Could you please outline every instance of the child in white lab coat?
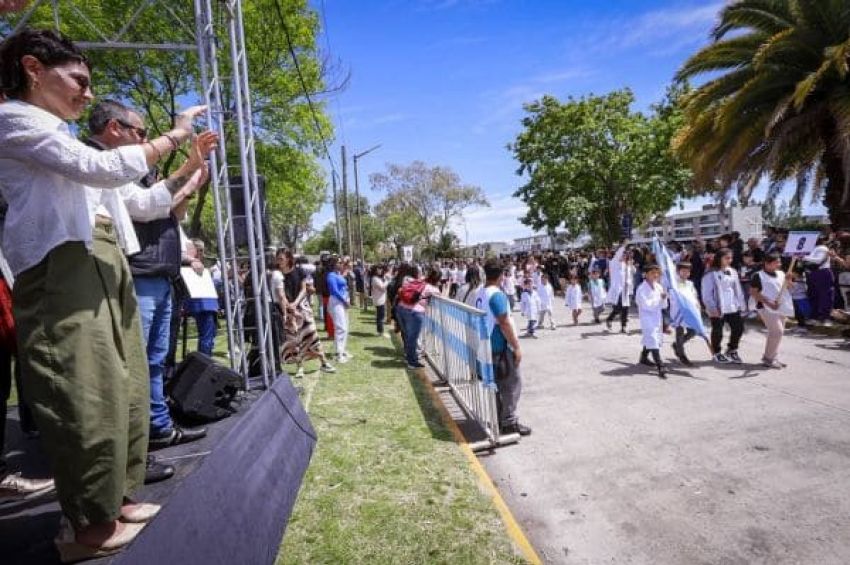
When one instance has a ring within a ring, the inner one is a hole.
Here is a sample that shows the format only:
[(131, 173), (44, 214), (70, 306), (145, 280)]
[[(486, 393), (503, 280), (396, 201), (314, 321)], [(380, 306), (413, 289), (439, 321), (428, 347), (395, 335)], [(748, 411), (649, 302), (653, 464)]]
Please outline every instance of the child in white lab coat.
[(531, 278), (526, 278), (523, 283), (521, 299), (521, 308), (522, 314), (528, 319), (528, 324), (526, 332), (522, 337), (527, 337), (536, 338), (535, 331), (540, 309), (540, 298), (534, 286)]
[(566, 306), (571, 312), (574, 325), (578, 325), (578, 319), (582, 312), (582, 289), (576, 274), (570, 273), (569, 280), (565, 293), (566, 301)]
[[(667, 294), (659, 281), (661, 273), (660, 268), (656, 265), (648, 265), (644, 271), (644, 282), (639, 285), (635, 297), (639, 311), (643, 347), (640, 359), (640, 363), (657, 368), (659, 378), (666, 379), (666, 372), (661, 362), (660, 351), (662, 345), (663, 327), (663, 311), (667, 302)], [(653, 359), (649, 361), (649, 354)]]
[(588, 292), (595, 324), (601, 323), (600, 316), (604, 308), (604, 304), (606, 293), (605, 281), (600, 276), (599, 271), (594, 269), (590, 273), (590, 278), (588, 284)]
[(549, 329), (556, 330), (556, 323), (553, 316), (554, 302), (555, 295), (553, 287), (546, 274), (541, 274), (540, 283), (537, 290), (540, 300), (540, 311), (538, 323), (538, 327), (543, 328), (547, 314), (549, 318)]

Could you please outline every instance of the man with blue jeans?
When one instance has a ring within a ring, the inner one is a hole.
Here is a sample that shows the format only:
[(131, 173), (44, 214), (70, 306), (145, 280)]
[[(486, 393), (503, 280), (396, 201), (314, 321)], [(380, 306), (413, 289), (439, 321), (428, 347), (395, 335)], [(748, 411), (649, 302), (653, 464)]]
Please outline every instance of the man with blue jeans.
[[(203, 166), (204, 150), (193, 144), (189, 160), (161, 184), (173, 198), (159, 199), (153, 195), (155, 176), (150, 174), (140, 183), (148, 188), (132, 202), (125, 200), (141, 250), (128, 258), (139, 306), (143, 337), (146, 343), (151, 387), (150, 448), (154, 449), (198, 439), (207, 434), (205, 429), (185, 430), (174, 425), (169, 414), (164, 392), (164, 363), (169, 344), (171, 309), (171, 279), (179, 274), (181, 255), (177, 216), (185, 213), (189, 198), (202, 183), (201, 175), (195, 173)], [(89, 118), (89, 128), (92, 134), (87, 144), (100, 149), (109, 149), (146, 141), (146, 131), (142, 117), (122, 104), (111, 100), (103, 100), (94, 107)], [(168, 478), (174, 474), (174, 467), (160, 463), (149, 455), (146, 472), (146, 483)]]
[(484, 266), (486, 281), (485, 287), (480, 290), (475, 306), (487, 314), (486, 322), (489, 335), (496, 382), (498, 388), (497, 407), (501, 434), (517, 433), (523, 436), (531, 435), (532, 430), (518, 421), (517, 408), (521, 393), (522, 381), (519, 369), (522, 354), (511, 316), (511, 311), (508, 298), (500, 288), (504, 271), (496, 259), (489, 259)]

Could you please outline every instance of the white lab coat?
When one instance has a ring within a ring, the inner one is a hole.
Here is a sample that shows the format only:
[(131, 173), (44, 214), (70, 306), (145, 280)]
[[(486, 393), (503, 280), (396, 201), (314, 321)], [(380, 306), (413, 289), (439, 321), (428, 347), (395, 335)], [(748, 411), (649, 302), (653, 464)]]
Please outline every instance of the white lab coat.
[(648, 349), (661, 349), (663, 333), (663, 318), (662, 311), (666, 304), (666, 300), (663, 296), (664, 290), (660, 283), (655, 283), (651, 285), (645, 280), (638, 288), (635, 296), (639, 311), (640, 323), (642, 335), (642, 346)]
[(569, 284), (565, 293), (566, 307), (571, 310), (580, 310), (582, 307), (582, 290), (580, 284)]
[(600, 279), (590, 279), (589, 284), (589, 294), (592, 307), (597, 308), (604, 306), (606, 292), (604, 279), (598, 278)]
[(538, 293), (540, 301), (540, 310), (545, 311), (552, 312), (554, 304), (554, 289), (550, 283), (546, 283), (545, 285), (542, 284), (538, 286)]
[(636, 269), (633, 264), (628, 264), (624, 259), (626, 248), (625, 246), (620, 246), (613, 257), (609, 262), (610, 285), (606, 301), (608, 303), (616, 305), (618, 301), (622, 298), (622, 307), (629, 307), (631, 303), (631, 295)]
[(536, 290), (529, 291), (523, 291), (521, 298), (521, 310), (523, 315), (529, 320), (533, 320), (535, 321), (539, 319), (540, 303), (540, 299)]

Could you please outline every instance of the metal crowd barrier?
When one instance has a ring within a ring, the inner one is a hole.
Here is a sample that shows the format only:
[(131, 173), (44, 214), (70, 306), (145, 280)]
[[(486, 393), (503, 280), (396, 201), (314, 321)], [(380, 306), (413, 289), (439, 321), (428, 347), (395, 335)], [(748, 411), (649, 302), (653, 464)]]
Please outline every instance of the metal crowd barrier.
[(503, 444), (516, 442), (519, 437), (515, 434), (500, 436), (496, 395), (497, 389), (489, 339), (486, 330), (485, 313), (463, 303), (439, 296), (433, 296), (429, 302), (426, 320), (420, 338), (420, 343), (432, 368), (448, 385), (459, 404), (481, 427), (487, 435), (487, 440), (469, 443), (473, 451), (493, 448)]

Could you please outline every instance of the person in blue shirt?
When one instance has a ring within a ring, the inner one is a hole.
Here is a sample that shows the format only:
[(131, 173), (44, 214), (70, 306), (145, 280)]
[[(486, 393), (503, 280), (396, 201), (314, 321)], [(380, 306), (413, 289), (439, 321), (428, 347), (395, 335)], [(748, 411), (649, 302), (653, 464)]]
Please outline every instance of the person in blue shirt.
[(336, 259), (331, 259), (328, 265), (328, 272), (326, 278), (327, 286), (330, 297), (328, 304), (334, 327), (334, 338), (337, 362), (346, 363), (353, 357), (347, 353), (348, 319), (346, 310), (351, 307), (350, 297), (347, 279), (340, 273), (341, 265)]
[(510, 304), (507, 295), (500, 289), (504, 271), (496, 259), (491, 259), (484, 264), (486, 283), (479, 293), (475, 306), (487, 314), (487, 329), (489, 334), (496, 381), (498, 388), (497, 403), (501, 434), (517, 433), (524, 436), (530, 435), (532, 430), (518, 421), (517, 408), (521, 392), (522, 382), (519, 370), (522, 354), (511, 314)]

